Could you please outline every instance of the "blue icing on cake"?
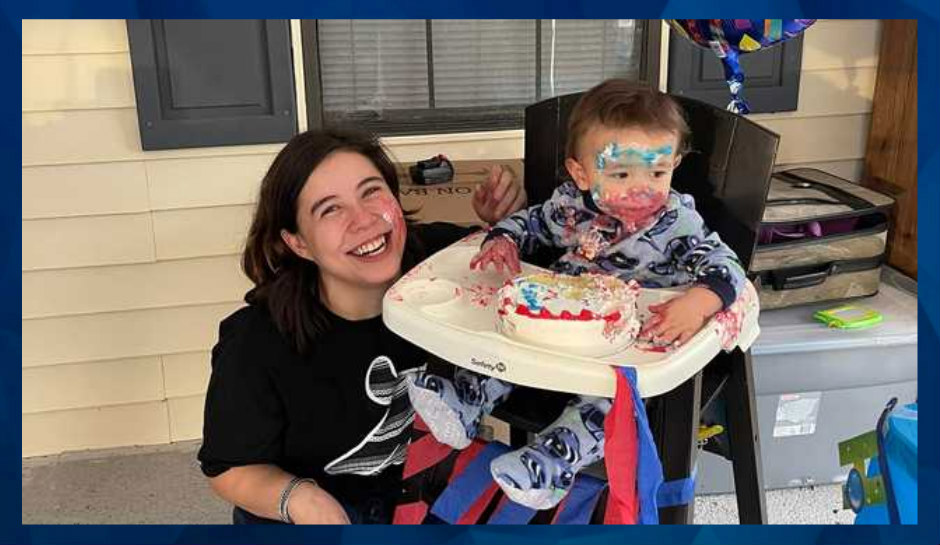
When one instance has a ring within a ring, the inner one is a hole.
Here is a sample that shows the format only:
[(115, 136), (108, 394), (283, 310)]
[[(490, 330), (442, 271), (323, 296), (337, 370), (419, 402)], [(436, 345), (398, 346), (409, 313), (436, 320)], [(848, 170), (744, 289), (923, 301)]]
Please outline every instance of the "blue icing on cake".
[(529, 309), (534, 310), (539, 310), (543, 307), (539, 302), (539, 291), (541, 291), (538, 286), (530, 282), (526, 282), (521, 287), (521, 293), (522, 297)]

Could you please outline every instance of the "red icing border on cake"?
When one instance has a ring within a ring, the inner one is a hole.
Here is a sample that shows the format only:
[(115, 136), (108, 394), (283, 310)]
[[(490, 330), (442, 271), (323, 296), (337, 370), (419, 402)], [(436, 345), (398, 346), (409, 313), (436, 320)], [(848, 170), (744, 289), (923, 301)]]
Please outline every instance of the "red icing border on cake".
[[(529, 307), (523, 304), (517, 304), (515, 310), (515, 314), (535, 319), (580, 321), (603, 320), (609, 322), (615, 322), (621, 319), (622, 315), (620, 311), (616, 311), (606, 316), (601, 316), (587, 309), (582, 309), (581, 314), (575, 315), (565, 309), (558, 315), (551, 313), (547, 308), (542, 307), (538, 313), (534, 313)], [(502, 302), (504, 307), (512, 304), (508, 298)], [(498, 312), (504, 314), (503, 308), (500, 308)]]
[(588, 322), (592, 320), (603, 320), (609, 322), (615, 322), (622, 317), (619, 310), (605, 316), (601, 316), (587, 309), (581, 309), (581, 314), (572, 314), (568, 311), (564, 310), (559, 314), (552, 314), (548, 309), (544, 307), (537, 313), (532, 312), (532, 309), (520, 303), (516, 307), (516, 314), (530, 318), (542, 320), (567, 320), (575, 322)]

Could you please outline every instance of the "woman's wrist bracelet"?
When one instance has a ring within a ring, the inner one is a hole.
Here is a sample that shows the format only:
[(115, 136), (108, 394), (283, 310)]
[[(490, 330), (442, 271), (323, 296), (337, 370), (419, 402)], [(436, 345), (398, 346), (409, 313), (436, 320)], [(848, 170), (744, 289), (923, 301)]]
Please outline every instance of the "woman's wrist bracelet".
[(279, 516), (281, 521), (288, 524), (293, 524), (288, 508), (290, 497), (296, 487), (303, 482), (308, 482), (316, 486), (317, 484), (315, 480), (310, 478), (296, 477), (295, 475), (287, 484), (282, 491), (279, 499), (278, 510)]

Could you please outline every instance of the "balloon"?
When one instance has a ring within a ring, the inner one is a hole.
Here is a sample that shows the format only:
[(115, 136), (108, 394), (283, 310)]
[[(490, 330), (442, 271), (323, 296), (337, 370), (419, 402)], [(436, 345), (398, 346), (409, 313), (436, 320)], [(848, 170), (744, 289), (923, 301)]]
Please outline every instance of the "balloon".
[(681, 36), (704, 48), (711, 49), (722, 61), (726, 78), (732, 97), (727, 109), (740, 114), (749, 113), (749, 107), (740, 95), (744, 81), (744, 75), (739, 64), (739, 55), (771, 47), (798, 35), (814, 23), (816, 19), (773, 19), (761, 20), (739, 19), (703, 19), (699, 20), (671, 19), (669, 23)]

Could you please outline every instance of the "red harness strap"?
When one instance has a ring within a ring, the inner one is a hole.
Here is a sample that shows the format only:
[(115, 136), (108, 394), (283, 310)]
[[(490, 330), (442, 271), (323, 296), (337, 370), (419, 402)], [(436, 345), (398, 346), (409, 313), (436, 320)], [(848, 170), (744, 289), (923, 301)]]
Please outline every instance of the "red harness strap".
[(637, 458), (638, 454), (637, 429), (632, 391), (625, 378), (621, 373), (616, 373), (617, 387), (613, 405), (605, 419), (605, 444), (604, 448), (609, 485), (609, 492), (604, 524), (636, 524), (638, 516), (637, 479)]

